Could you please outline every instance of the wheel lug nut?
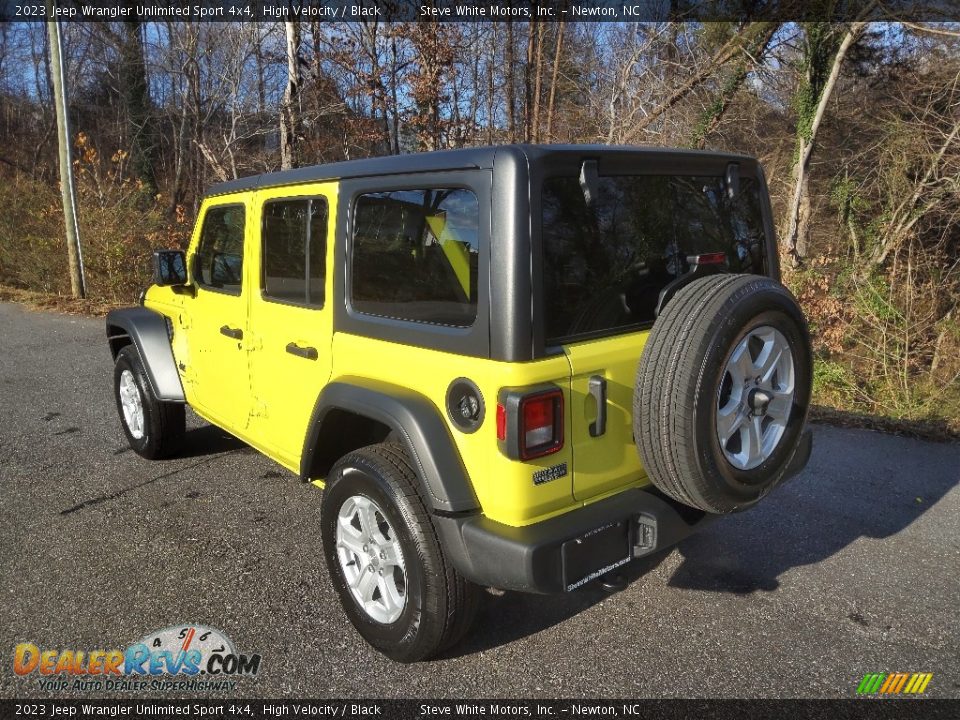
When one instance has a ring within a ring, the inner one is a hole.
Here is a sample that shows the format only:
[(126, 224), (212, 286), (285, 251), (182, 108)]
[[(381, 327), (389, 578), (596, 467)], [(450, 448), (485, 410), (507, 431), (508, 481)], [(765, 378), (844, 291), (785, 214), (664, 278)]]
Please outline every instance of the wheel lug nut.
[(386, 556), (385, 552), (381, 551), (379, 554), (380, 559), (386, 560)]

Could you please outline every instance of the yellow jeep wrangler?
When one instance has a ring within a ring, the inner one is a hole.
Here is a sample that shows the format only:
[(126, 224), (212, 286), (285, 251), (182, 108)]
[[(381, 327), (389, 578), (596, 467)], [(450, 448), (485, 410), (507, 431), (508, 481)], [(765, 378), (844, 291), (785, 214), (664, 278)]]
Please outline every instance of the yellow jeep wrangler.
[(505, 146), (359, 160), (248, 177), (214, 186), (204, 200), (188, 251), (157, 251), (153, 281), (139, 307), (110, 312), (105, 324), (115, 364), (115, 399), (130, 446), (148, 459), (173, 455), (184, 434), (184, 404), (325, 491), (319, 523), (329, 573), (349, 618), (367, 641), (394, 660), (415, 662), (458, 642), (469, 627), (483, 586), (535, 593), (569, 592), (611, 574), (631, 560), (672, 546), (713, 516), (748, 508), (806, 464), (812, 443), (805, 425), (811, 386), (811, 352), (806, 322), (792, 295), (780, 284), (771, 209), (761, 167), (750, 157), (690, 151), (596, 146)]

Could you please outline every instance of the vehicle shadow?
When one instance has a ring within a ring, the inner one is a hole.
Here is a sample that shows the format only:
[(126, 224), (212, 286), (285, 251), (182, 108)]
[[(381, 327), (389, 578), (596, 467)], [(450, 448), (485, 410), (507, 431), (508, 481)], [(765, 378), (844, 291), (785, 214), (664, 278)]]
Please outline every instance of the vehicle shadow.
[[(888, 539), (909, 526), (960, 482), (960, 443), (918, 445), (916, 440), (864, 431), (818, 425), (814, 427), (814, 451), (807, 469), (751, 511), (720, 518), (674, 548), (683, 559), (668, 581), (669, 587), (743, 595), (759, 591), (777, 591), (782, 573), (799, 566), (816, 564), (838, 553), (859, 538)], [(587, 609), (608, 596), (595, 584), (578, 592), (549, 598), (510, 592), (486, 597), (474, 632), (446, 658), (486, 650), (545, 630)], [(626, 579), (631, 583), (660, 565), (674, 550), (669, 549), (631, 564)]]
[[(540, 632), (565, 621), (611, 596), (595, 582), (575, 592), (548, 596), (506, 591), (492, 590), (484, 595), (474, 626), (465, 639), (442, 654), (438, 659), (449, 659), (465, 656), (492, 649)], [(638, 560), (628, 565), (622, 575), (627, 584), (631, 584), (653, 570), (669, 556), (672, 548)]]
[(684, 559), (668, 583), (673, 587), (739, 594), (778, 589), (780, 576), (791, 568), (818, 563), (838, 553), (859, 538), (884, 539), (898, 534), (931, 508), (960, 481), (960, 444), (921, 444), (908, 438), (834, 427), (816, 426), (814, 452), (807, 470), (748, 513), (723, 518), (704, 533), (691, 537), (677, 548)]
[(186, 430), (182, 447), (176, 455), (181, 458), (194, 458), (201, 457), (239, 450), (250, 449), (247, 444), (219, 427), (212, 425), (203, 426)]

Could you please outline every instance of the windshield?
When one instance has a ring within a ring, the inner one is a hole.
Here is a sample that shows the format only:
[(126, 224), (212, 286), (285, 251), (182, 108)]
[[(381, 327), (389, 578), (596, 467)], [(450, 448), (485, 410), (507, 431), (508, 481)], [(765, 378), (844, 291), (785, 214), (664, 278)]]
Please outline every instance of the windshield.
[(755, 178), (742, 177), (739, 192), (730, 199), (723, 177), (647, 175), (600, 177), (596, 201), (588, 207), (577, 177), (556, 177), (545, 180), (542, 191), (543, 295), (548, 345), (574, 339), (624, 332), (652, 323), (660, 291), (672, 281), (689, 271), (695, 255), (724, 252), (730, 272), (765, 273), (765, 242), (760, 184)]

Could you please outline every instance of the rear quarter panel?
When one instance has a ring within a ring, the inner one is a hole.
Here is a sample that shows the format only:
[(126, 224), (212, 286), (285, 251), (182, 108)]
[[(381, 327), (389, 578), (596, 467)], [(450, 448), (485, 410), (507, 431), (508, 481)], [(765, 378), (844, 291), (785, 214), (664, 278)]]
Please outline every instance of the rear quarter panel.
[[(528, 363), (499, 362), (341, 333), (334, 334), (332, 381), (347, 376), (367, 377), (408, 387), (427, 397), (434, 405), (453, 436), (484, 513), (492, 519), (512, 526), (522, 526), (562, 513), (576, 504), (572, 495), (572, 478), (569, 474), (535, 486), (533, 476), (537, 471), (564, 463), (572, 468), (572, 451), (568, 441), (558, 453), (527, 462), (510, 460), (499, 451), (496, 433), (496, 406), (498, 393), (501, 387), (520, 387), (551, 381), (563, 390), (565, 408), (570, 406), (569, 364), (564, 354)], [(474, 433), (466, 433), (453, 424), (446, 411), (446, 393), (451, 382), (462, 377), (470, 379), (481, 389), (485, 407), (483, 423)]]

